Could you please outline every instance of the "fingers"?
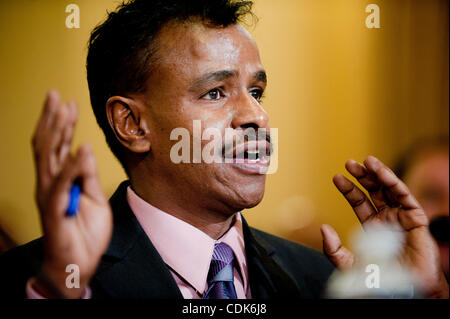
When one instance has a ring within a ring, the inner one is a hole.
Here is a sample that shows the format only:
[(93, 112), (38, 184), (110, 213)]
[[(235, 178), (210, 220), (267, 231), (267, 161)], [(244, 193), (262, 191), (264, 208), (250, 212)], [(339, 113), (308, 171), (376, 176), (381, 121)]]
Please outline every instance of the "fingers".
[(387, 188), (387, 192), (396, 204), (401, 205), (402, 209), (399, 213), (398, 220), (405, 231), (408, 231), (418, 227), (427, 226), (428, 224), (428, 219), (424, 211), (416, 199), (411, 193), (407, 186), (395, 175), (393, 171), (376, 158), (370, 155), (365, 162), (367, 169), (373, 171), (382, 185)]
[[(396, 176), (392, 170), (375, 157), (369, 156), (362, 165), (352, 160), (347, 161), (346, 167), (350, 174), (356, 178), (364, 188), (368, 191), (378, 213), (388, 208), (395, 207), (401, 208), (394, 212), (383, 215), (385, 220), (395, 224), (400, 223), (404, 230), (410, 230), (416, 227), (428, 225), (428, 220), (423, 210), (418, 202), (411, 193), (406, 185)], [(349, 191), (352, 186), (350, 181), (344, 181), (342, 176), (339, 180), (341, 192)], [(359, 219), (367, 217), (364, 210), (362, 216), (359, 211), (357, 214)], [(358, 192), (354, 190), (355, 196)]]
[(60, 165), (65, 162), (67, 157), (70, 152), (73, 137), (78, 114), (77, 106), (74, 101), (69, 101), (67, 105), (67, 123), (63, 130), (61, 143), (60, 143), (58, 152), (57, 159)]
[(38, 188), (45, 192), (49, 188), (53, 179), (60, 171), (70, 151), (72, 138), (77, 117), (77, 108), (75, 103), (71, 101), (66, 105), (61, 106), (59, 94), (52, 90), (48, 92), (44, 108), (33, 137), (33, 144), (38, 181)]
[(35, 158), (35, 164), (38, 182), (38, 187), (44, 188), (48, 188), (50, 181), (50, 176), (49, 159), (44, 156), (43, 148), (45, 145), (47, 132), (52, 125), (57, 110), (59, 106), (60, 100), (59, 93), (51, 89), (47, 94), (42, 113), (39, 120), (34, 134), (32, 140), (33, 149)]
[(394, 199), (396, 203), (402, 205), (406, 209), (415, 209), (420, 208), (420, 205), (411, 193), (408, 188), (391, 170), (375, 157), (369, 156), (364, 162), (367, 169), (375, 174), (378, 180), (382, 186), (386, 188), (390, 194), (392, 199)]
[(362, 224), (372, 216), (376, 214), (377, 212), (370, 201), (364, 193), (352, 182), (343, 176), (338, 174), (334, 176), (333, 181), (338, 190), (342, 193), (353, 209), (358, 218)]
[(68, 110), (67, 106), (65, 104), (58, 107), (55, 113), (54, 119), (52, 125), (48, 128), (43, 135), (43, 142), (45, 142), (42, 148), (43, 156), (43, 160), (47, 159), (48, 164), (48, 168), (51, 176), (54, 176), (60, 171), (61, 167), (59, 162), (58, 151), (61, 147), (61, 143), (63, 139), (63, 132), (65, 127), (67, 126)]
[(83, 145), (78, 150), (75, 156), (67, 160), (60, 174), (55, 179), (50, 196), (51, 196), (51, 210), (55, 216), (63, 217), (67, 208), (70, 190), (76, 179), (81, 181), (82, 195), (101, 203), (106, 202), (99, 181), (93, 154), (89, 146)]
[(34, 134), (33, 139), (33, 145), (35, 149), (39, 148), (38, 142), (42, 142), (40, 137), (45, 130), (51, 125), (55, 112), (60, 103), (60, 98), (58, 92), (54, 90), (50, 90), (47, 94), (43, 109)]
[(386, 197), (381, 184), (378, 180), (376, 175), (368, 170), (365, 166), (351, 159), (346, 162), (345, 166), (347, 170), (352, 176), (356, 178), (361, 185), (367, 190), (373, 203), (378, 211), (380, 211), (389, 206), (389, 202)]
[(354, 256), (347, 248), (343, 247), (340, 239), (336, 231), (329, 225), (325, 224), (321, 226), (321, 232), (323, 239), (323, 247), (324, 253), (327, 257), (339, 270), (343, 270), (348, 269), (352, 267), (354, 262)]
[(41, 209), (41, 213), (45, 215), (46, 218), (50, 216), (54, 218), (63, 218), (69, 202), (69, 194), (72, 186), (80, 171), (81, 158), (82, 154), (79, 149), (74, 157), (68, 157), (59, 175), (54, 178), (48, 195), (49, 203), (42, 208)]
[(99, 203), (106, 203), (107, 201), (102, 190), (99, 177), (98, 178), (97, 168), (94, 155), (91, 148), (87, 145), (80, 146), (80, 151), (82, 155), (81, 159), (82, 161), (81, 165), (79, 178), (81, 178), (83, 193), (91, 199)]
[(346, 167), (350, 174), (355, 177), (370, 194), (373, 201), (378, 211), (383, 210), (386, 206), (395, 205), (401, 205), (407, 209), (415, 209), (420, 207), (417, 201), (412, 195), (407, 187), (391, 170), (375, 157), (369, 156), (364, 162), (364, 166), (352, 160), (347, 161)]

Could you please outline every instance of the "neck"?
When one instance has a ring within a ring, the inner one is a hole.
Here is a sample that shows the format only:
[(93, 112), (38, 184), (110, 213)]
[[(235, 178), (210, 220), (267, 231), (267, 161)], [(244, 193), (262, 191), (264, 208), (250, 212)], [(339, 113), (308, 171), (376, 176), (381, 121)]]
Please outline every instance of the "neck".
[(144, 174), (137, 174), (137, 176), (130, 175), (131, 186), (137, 195), (150, 204), (164, 212), (169, 214), (190, 224), (205, 233), (210, 237), (216, 240), (223, 236), (230, 228), (233, 224), (237, 211), (234, 211), (224, 205), (218, 208), (212, 209), (200, 204), (205, 204), (206, 200), (203, 202), (198, 200), (198, 195), (193, 198), (186, 189), (178, 189), (173, 184), (160, 183), (155, 179)]

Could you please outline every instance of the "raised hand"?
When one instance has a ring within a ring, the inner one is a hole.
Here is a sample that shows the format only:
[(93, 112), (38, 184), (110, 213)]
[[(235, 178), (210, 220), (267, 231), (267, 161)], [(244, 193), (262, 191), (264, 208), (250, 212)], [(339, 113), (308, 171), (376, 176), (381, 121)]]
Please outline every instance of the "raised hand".
[[(344, 196), (352, 207), (363, 227), (377, 223), (389, 223), (405, 233), (405, 244), (399, 259), (400, 264), (409, 268), (419, 279), (428, 297), (435, 297), (448, 298), (449, 288), (442, 270), (437, 246), (428, 229), (428, 220), (424, 211), (407, 187), (391, 170), (375, 157), (370, 156), (365, 160), (363, 165), (353, 160), (346, 161), (346, 170), (369, 192), (370, 200), (362, 190), (347, 178), (339, 174), (334, 176), (333, 181), (335, 185)], [(343, 247), (336, 231), (330, 225), (323, 225), (321, 229), (323, 240), (324, 252), (333, 264), (339, 269), (344, 270), (352, 267), (355, 262), (355, 257), (349, 250)]]
[[(71, 144), (77, 118), (77, 107), (73, 100), (62, 106), (60, 102), (60, 97), (56, 91), (50, 91), (47, 95), (43, 111), (32, 140), (37, 176), (36, 199), (40, 213), (42, 226), (44, 234), (44, 259), (41, 272), (34, 281), (33, 288), (46, 297), (80, 298), (94, 273), (102, 255), (106, 249), (112, 233), (112, 214), (109, 204), (102, 191), (97, 173), (94, 157), (90, 148), (86, 145), (81, 146), (75, 155), (71, 155)], [(65, 215), (71, 187), (75, 180), (80, 181), (82, 190), (78, 215), (70, 217)], [(65, 268), (70, 264), (78, 265), (80, 272), (80, 288), (66, 288), (66, 279), (68, 275)]]

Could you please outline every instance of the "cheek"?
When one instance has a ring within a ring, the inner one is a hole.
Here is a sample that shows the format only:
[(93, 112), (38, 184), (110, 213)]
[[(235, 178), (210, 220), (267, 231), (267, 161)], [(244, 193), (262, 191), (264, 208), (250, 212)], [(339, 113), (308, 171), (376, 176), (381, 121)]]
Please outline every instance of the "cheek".
[(207, 129), (207, 128), (219, 130), (222, 137), (225, 133), (225, 129), (231, 127), (231, 125), (233, 114), (233, 107), (226, 105), (216, 107), (206, 108), (197, 114), (197, 119), (202, 121), (202, 129)]
[[(183, 136), (176, 134), (187, 129), (191, 138), (192, 134), (192, 122), (188, 121), (186, 122), (180, 114), (179, 112), (173, 112), (169, 110), (163, 113), (151, 114), (151, 126), (150, 130), (152, 147), (155, 157), (165, 156), (168, 157), (171, 149), (174, 145), (182, 139)], [(172, 134), (173, 139), (170, 138)]]
[(224, 138), (226, 129), (230, 127), (232, 113), (224, 108), (213, 110), (205, 110), (199, 114), (199, 118), (192, 118), (192, 121), (197, 121), (195, 126), (190, 123), (193, 129), (189, 131), (193, 134), (194, 140), (201, 145), (201, 150), (205, 152), (201, 154), (208, 156), (215, 155), (222, 157), (221, 151), (224, 145)]

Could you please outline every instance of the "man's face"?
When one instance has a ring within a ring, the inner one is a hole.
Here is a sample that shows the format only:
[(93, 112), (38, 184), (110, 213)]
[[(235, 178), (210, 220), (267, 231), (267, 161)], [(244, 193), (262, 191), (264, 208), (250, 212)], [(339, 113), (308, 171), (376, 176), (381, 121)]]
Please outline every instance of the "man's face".
[(449, 155), (447, 150), (438, 150), (423, 156), (414, 164), (405, 177), (405, 181), (411, 191), (416, 197), (424, 209), (429, 219), (432, 220), (437, 217), (442, 216), (449, 216)]
[[(429, 154), (423, 155), (411, 168), (405, 177), (405, 182), (416, 197), (424, 209), (430, 221), (432, 221), (439, 217), (449, 217), (449, 155), (448, 150), (436, 150)], [(441, 257), (441, 261), (444, 272), (448, 281), (449, 275), (449, 247), (448, 242), (438, 241)]]
[[(225, 28), (212, 28), (199, 23), (170, 23), (163, 28), (158, 36), (158, 46), (156, 67), (147, 81), (147, 91), (144, 96), (146, 106), (143, 116), (149, 124), (151, 140), (151, 154), (148, 166), (161, 183), (170, 183), (170, 189), (187, 201), (224, 212), (230, 212), (254, 206), (260, 202), (264, 193), (265, 175), (258, 173), (264, 164), (260, 162), (232, 163), (192, 163), (192, 143), (190, 149), (190, 163), (173, 163), (170, 156), (171, 147), (179, 140), (170, 140), (170, 132), (176, 128), (186, 128), (190, 133), (192, 142), (194, 120), (200, 121), (202, 134), (207, 128), (217, 129), (224, 137), (226, 129), (231, 129), (235, 132), (249, 127), (269, 129), (268, 118), (260, 103), (261, 96), (266, 86), (265, 75), (256, 45), (246, 30), (239, 25), (232, 25)], [(213, 139), (209, 138), (201, 142), (202, 148)]]

